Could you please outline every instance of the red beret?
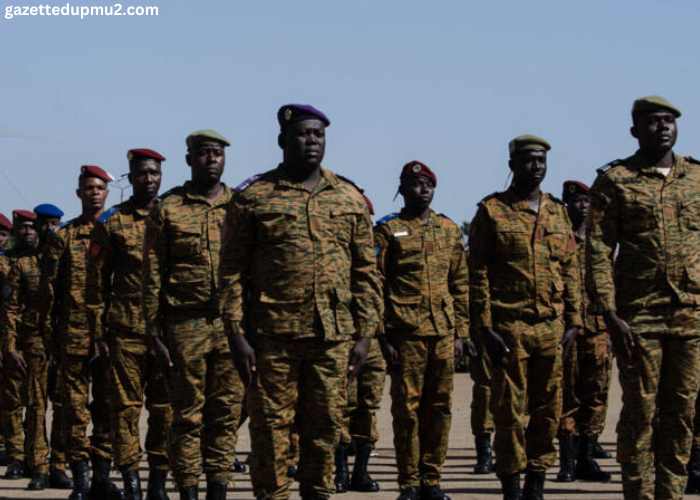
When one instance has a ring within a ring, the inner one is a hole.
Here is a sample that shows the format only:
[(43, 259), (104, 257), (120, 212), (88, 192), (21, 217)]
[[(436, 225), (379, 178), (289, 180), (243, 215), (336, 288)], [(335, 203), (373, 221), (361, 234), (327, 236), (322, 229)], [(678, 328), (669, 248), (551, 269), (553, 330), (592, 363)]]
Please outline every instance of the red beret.
[(575, 194), (589, 194), (590, 189), (587, 185), (578, 181), (570, 180), (564, 182), (563, 187), (563, 191), (562, 198), (564, 198), (568, 195)]
[(11, 231), (13, 226), (11, 221), (4, 215), (0, 213), (0, 228), (4, 228)]
[(437, 183), (436, 177), (434, 173), (431, 169), (421, 162), (417, 161), (411, 161), (405, 165), (402, 169), (400, 178), (407, 177), (426, 177), (432, 180), (435, 187)]
[(24, 219), (33, 221), (37, 218), (34, 212), (26, 210), (14, 210), (13, 213), (13, 220), (17, 221), (20, 219)]
[(131, 161), (138, 158), (152, 159), (163, 162), (167, 159), (157, 152), (153, 150), (145, 148), (139, 148), (137, 149), (132, 149), (127, 152), (127, 160)]
[(97, 166), (91, 165), (82, 165), (81, 168), (81, 176), (96, 177), (103, 180), (108, 183), (114, 180), (108, 173), (101, 168)]

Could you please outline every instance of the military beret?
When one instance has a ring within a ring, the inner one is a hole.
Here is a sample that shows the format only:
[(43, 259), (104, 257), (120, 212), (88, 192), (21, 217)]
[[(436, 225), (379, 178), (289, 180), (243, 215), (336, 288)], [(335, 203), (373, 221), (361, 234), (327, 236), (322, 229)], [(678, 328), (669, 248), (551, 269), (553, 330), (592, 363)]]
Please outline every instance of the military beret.
[(208, 129), (204, 129), (193, 132), (187, 136), (186, 141), (187, 148), (190, 149), (197, 147), (205, 143), (212, 142), (219, 143), (225, 147), (227, 147), (231, 145), (227, 139), (219, 133), (213, 130)]
[(585, 184), (581, 182), (573, 180), (563, 182), (563, 191), (562, 198), (566, 198), (568, 195), (577, 194), (589, 194), (590, 188)]
[(322, 121), (326, 127), (330, 126), (330, 121), (324, 113), (310, 105), (296, 104), (288, 104), (283, 106), (278, 110), (277, 117), (280, 127), (284, 127), (288, 123), (296, 122), (307, 119), (318, 119)]
[(662, 110), (670, 111), (675, 117), (681, 117), (681, 112), (677, 108), (664, 98), (660, 96), (653, 95), (636, 99), (634, 102), (632, 110), (632, 116), (641, 113)]
[(127, 152), (127, 158), (130, 162), (135, 159), (152, 159), (163, 162), (167, 159), (157, 152), (153, 150), (145, 148), (140, 148), (138, 149), (132, 149)]
[(4, 215), (0, 213), (0, 228), (4, 228), (8, 230), (11, 230), (13, 226), (11, 221)]
[(36, 215), (32, 211), (17, 209), (19, 210), (13, 210), (13, 220), (16, 222), (23, 219), (32, 221), (36, 219)]
[(551, 145), (545, 140), (537, 136), (531, 135), (522, 135), (515, 138), (509, 142), (509, 153), (511, 157), (517, 152), (529, 150), (542, 150), (547, 151), (551, 149)]
[(438, 185), (437, 184), (436, 176), (432, 170), (423, 163), (418, 161), (412, 161), (403, 166), (401, 173), (400, 178), (409, 177), (426, 177), (432, 180), (434, 186)]
[(59, 218), (64, 216), (64, 212), (54, 205), (50, 204), (41, 204), (34, 207), (34, 212), (35, 214), (47, 217), (54, 217)]
[(114, 180), (113, 177), (101, 168), (97, 166), (93, 165), (82, 165), (81, 168), (81, 177), (95, 177), (100, 179), (108, 183)]

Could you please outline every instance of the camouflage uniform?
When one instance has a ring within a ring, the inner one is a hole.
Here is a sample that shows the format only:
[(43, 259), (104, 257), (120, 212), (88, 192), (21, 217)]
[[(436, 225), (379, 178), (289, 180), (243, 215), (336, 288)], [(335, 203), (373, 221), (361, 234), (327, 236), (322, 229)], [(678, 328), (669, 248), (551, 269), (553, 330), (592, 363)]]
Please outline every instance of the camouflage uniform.
[(382, 278), (385, 304), (384, 330), (401, 357), (398, 372), (392, 375), (391, 389), (394, 442), (399, 473), (398, 480), (400, 488), (438, 485), (447, 450), (450, 426), (454, 367), (454, 337), (469, 338), (469, 283), (465, 252), (459, 227), (444, 216), (431, 212), (427, 224), (403, 211), (383, 218), (374, 228), (378, 266)]
[(109, 344), (111, 363), (112, 424), (114, 440), (115, 465), (123, 472), (137, 470), (141, 456), (139, 429), (139, 422), (145, 389), (149, 421), (146, 448), (150, 468), (167, 470), (169, 466), (167, 451), (167, 436), (173, 418), (162, 372), (157, 366), (151, 350), (151, 339), (147, 335), (143, 317), (141, 285), (145, 223), (148, 212), (135, 206), (131, 199), (103, 213), (91, 236), (91, 258), (88, 277), (88, 304), (94, 337), (106, 340)]
[[(42, 268), (39, 292), (39, 324), (46, 347), (59, 356), (59, 370), (61, 376), (57, 377), (59, 398), (63, 406), (61, 415), (66, 431), (66, 451), (68, 462), (79, 462), (92, 456), (111, 461), (112, 449), (110, 435), (109, 408), (109, 392), (105, 363), (99, 358), (91, 362), (95, 352), (95, 344), (90, 329), (86, 304), (87, 284), (87, 267), (91, 228), (80, 216), (64, 224), (49, 238), (42, 259)], [(92, 434), (89, 441), (86, 436), (87, 427), (92, 419)], [(88, 406), (90, 382), (92, 378), (92, 401)]]
[(469, 372), (473, 382), (472, 392), (471, 413), (471, 427), (473, 436), (491, 435), (495, 431), (493, 416), (490, 410), (491, 386), (491, 364), (482, 339), (479, 333), (474, 331), (475, 324), (471, 322), (471, 333), (470, 337), (476, 348), (478, 355), (476, 358), (469, 358)]
[(230, 358), (230, 352), (218, 309), (221, 287), (219, 281), (219, 254), (221, 243), (221, 232), (227, 204), (233, 194), (226, 185), (222, 194), (213, 204), (195, 192), (191, 183), (187, 182), (165, 194), (147, 218), (144, 248), (143, 303), (147, 335), (162, 336), (174, 364), (168, 375), (173, 415), (169, 456), (174, 477), (179, 489), (197, 485), (202, 471), (210, 482), (225, 483), (231, 479), (238, 425), (245, 390)]
[[(482, 201), (472, 223), (469, 245), (472, 308), (477, 328), (491, 327), (500, 334), (511, 352), (505, 355), (500, 366), (492, 365), (491, 407), (496, 429), (494, 449), (497, 457), (496, 467), (498, 476), (503, 477), (526, 469), (535, 472), (545, 471), (555, 460), (556, 454), (553, 442), (561, 415), (561, 392), (562, 358), (558, 345), (564, 332), (569, 328), (581, 326), (579, 270), (575, 254), (575, 242), (565, 205), (549, 194), (541, 194), (539, 214), (532, 210), (527, 203), (509, 190), (488, 197)], [(531, 416), (525, 428), (526, 414)]]
[[(627, 363), (618, 363), (623, 394), (623, 406), (618, 425), (618, 460), (622, 469), (624, 495), (626, 499), (682, 499), (687, 476), (686, 469), (692, 438), (692, 422), (700, 381), (697, 375), (700, 368), (700, 255), (697, 250), (700, 245), (700, 166), (695, 160), (674, 155), (670, 173), (665, 177), (638, 153), (626, 159), (619, 160), (600, 170), (591, 192), (587, 245), (587, 282), (599, 311), (614, 311), (628, 324), (634, 336), (635, 346)], [(613, 263), (613, 252), (619, 244), (619, 254)], [(658, 430), (658, 439), (654, 439), (654, 427)], [(659, 425), (652, 425), (656, 415)]]
[(335, 490), (333, 480), (334, 452), (339, 443), (350, 341), (354, 336), (371, 337), (377, 331), (379, 290), (373, 247), (370, 215), (361, 195), (354, 186), (323, 168), (320, 181), (311, 191), (291, 180), (282, 166), (241, 184), (229, 209), (222, 253), (222, 314), (229, 335), (247, 335), (256, 351), (257, 370), (248, 395), (252, 452), (249, 460), (255, 497), (285, 500), (290, 495), (287, 473), (291, 431), (296, 419), (300, 454), (298, 478), (302, 495), (330, 496)]

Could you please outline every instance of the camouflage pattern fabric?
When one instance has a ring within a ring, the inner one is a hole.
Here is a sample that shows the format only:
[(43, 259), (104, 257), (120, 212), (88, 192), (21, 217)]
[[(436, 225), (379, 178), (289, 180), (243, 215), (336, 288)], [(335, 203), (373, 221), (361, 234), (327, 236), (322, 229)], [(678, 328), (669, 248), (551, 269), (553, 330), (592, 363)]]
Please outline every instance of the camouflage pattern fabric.
[(700, 394), (696, 396), (695, 409), (695, 414), (693, 422), (693, 431), (692, 448), (700, 449)]
[(579, 383), (579, 366), (577, 348), (575, 343), (572, 347), (568, 357), (563, 363), (562, 378), (562, 411), (557, 436), (560, 437), (568, 435), (578, 435), (577, 422), (580, 405), (578, 385)]
[[(469, 372), (473, 382), (472, 391), (471, 411), (470, 416), (472, 433), (475, 437), (485, 434), (493, 434), (495, 430), (493, 416), (490, 410), (491, 386), (491, 364), (480, 334), (473, 333), (469, 336), (474, 343), (478, 354), (476, 358), (468, 359), (469, 367)], [(470, 326), (474, 333), (474, 322)]]
[(27, 376), (26, 380), (27, 402), (25, 417), (26, 437), (25, 445), (27, 466), (33, 473), (49, 473), (49, 450), (46, 429), (46, 415), (48, 396), (47, 382), (49, 366), (48, 360), (42, 355), (41, 356), (29, 353), (24, 356), (27, 363)]
[(51, 419), (50, 446), (51, 450), (50, 461), (50, 469), (65, 470), (65, 466), (67, 462), (66, 449), (67, 451), (67, 439), (65, 423), (65, 411), (58, 392), (58, 380), (62, 379), (57, 362), (54, 360), (49, 363), (47, 388), (48, 396), (51, 403), (52, 418)]
[(588, 332), (578, 336), (576, 345), (578, 364), (578, 390), (579, 408), (577, 418), (577, 426), (580, 434), (589, 435), (600, 435), (604, 431), (607, 412), (609, 390), (612, 378), (612, 366), (613, 356), (608, 351), (608, 334), (604, 331), (599, 333)]
[(333, 481), (334, 453), (340, 439), (346, 388), (346, 373), (350, 346), (348, 342), (317, 339), (305, 339), (292, 342), (274, 335), (255, 335), (253, 339), (257, 363), (257, 371), (248, 395), (250, 416), (251, 452), (249, 459), (251, 477), (255, 498), (279, 500), (289, 498), (291, 479), (286, 475), (291, 454), (290, 438), (296, 426), (299, 437), (299, 462), (297, 478), (302, 494), (316, 494), (326, 498), (335, 492)]
[[(623, 396), (623, 407), (618, 426), (618, 461), (622, 466), (624, 499), (682, 498), (687, 475), (686, 469), (692, 440), (692, 421), (698, 385), (698, 337), (700, 333), (700, 255), (697, 251), (700, 241), (700, 165), (692, 159), (674, 155), (672, 169), (666, 177), (645, 161), (640, 152), (601, 170), (592, 188), (587, 241), (587, 282), (599, 310), (616, 310), (619, 317), (627, 322), (635, 338), (635, 346), (630, 360), (619, 364)], [(657, 415), (660, 440), (652, 441), (654, 415)], [(619, 244), (619, 255), (613, 260), (613, 251)]]
[(10, 363), (6, 363), (3, 369), (3, 377), (0, 395), (2, 399), (2, 416), (5, 441), (8, 457), (17, 460), (25, 461), (25, 451), (24, 447), (25, 443), (24, 420), (23, 416), (26, 403), (26, 380), (14, 366)]
[[(17, 428), (17, 400), (23, 399), (21, 394), (12, 391), (19, 391), (20, 384), (5, 379), (5, 368), (0, 373), (0, 422), (0, 450), (5, 450), (11, 458), (13, 453), (25, 456), (21, 444), (24, 439), (23, 431), (21, 425)], [(0, 292), (4, 289), (6, 280), (16, 261), (15, 253), (11, 251), (0, 252)], [(0, 330), (0, 346), (4, 351), (4, 346), (7, 341), (5, 337), (5, 330), (3, 326)], [(4, 299), (0, 296), (0, 315), (3, 315)]]

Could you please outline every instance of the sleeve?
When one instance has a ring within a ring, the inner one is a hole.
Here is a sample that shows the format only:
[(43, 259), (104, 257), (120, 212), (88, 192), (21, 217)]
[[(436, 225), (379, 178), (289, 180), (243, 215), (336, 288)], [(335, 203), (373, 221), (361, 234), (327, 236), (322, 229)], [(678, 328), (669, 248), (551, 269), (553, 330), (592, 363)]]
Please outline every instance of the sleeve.
[(60, 305), (56, 302), (60, 299), (61, 277), (61, 262), (65, 249), (65, 240), (62, 234), (54, 233), (48, 239), (41, 261), (41, 275), (39, 289), (39, 325), (41, 333), (47, 352), (51, 353), (56, 350), (54, 326), (55, 313)]
[(223, 229), (219, 271), (220, 275), (220, 312), (227, 335), (242, 335), (246, 333), (245, 315), (249, 290), (250, 261), (255, 242), (255, 231), (248, 211), (245, 206), (245, 202), (239, 196), (235, 196), (229, 203)]
[(455, 316), (456, 336), (465, 339), (469, 339), (469, 274), (466, 259), (466, 255), (463, 244), (460, 229), (455, 225), (452, 238), (454, 240), (450, 262), (448, 282), (449, 290), (453, 300), (454, 314)]
[(106, 335), (104, 319), (109, 306), (109, 301), (111, 294), (111, 284), (113, 269), (113, 251), (107, 225), (98, 223), (94, 228), (91, 234), (90, 248), (87, 265), (87, 292), (86, 297), (88, 321), (92, 337), (96, 341), (102, 340)]
[(586, 276), (587, 286), (596, 310), (602, 312), (616, 310), (614, 276), (614, 255), (618, 240), (619, 207), (614, 184), (605, 174), (600, 174), (596, 180), (591, 190), (589, 210), (587, 221), (586, 256)]
[(379, 274), (377, 268), (371, 218), (369, 211), (363, 203), (363, 213), (357, 216), (355, 230), (350, 244), (351, 256), (351, 291), (353, 296), (352, 309), (357, 336), (361, 338), (366, 337), (372, 338), (376, 335), (379, 319), (383, 314), (383, 304)]
[(21, 283), (21, 271), (19, 265), (15, 264), (11, 269), (2, 288), (2, 299), (3, 303), (2, 312), (2, 316), (0, 319), (0, 330), (2, 335), (0, 343), (4, 352), (16, 352), (17, 328), (21, 311), (21, 300), (19, 296)]
[(562, 205), (562, 216), (566, 222), (567, 232), (566, 252), (563, 252), (564, 258), (561, 263), (562, 277), (564, 284), (563, 298), (564, 302), (564, 313), (565, 329), (583, 326), (581, 305), (582, 304), (579, 261), (576, 249), (576, 243), (571, 224), (566, 213), (566, 209)]
[(161, 205), (156, 203), (146, 220), (143, 254), (142, 283), (142, 303), (147, 335), (157, 337), (162, 337), (162, 315), (163, 293), (162, 284), (167, 281), (167, 275), (169, 268), (167, 242), (164, 227), (164, 218)]
[(477, 328), (492, 327), (489, 274), (490, 262), (494, 247), (494, 237), (486, 208), (481, 204), (471, 224), (469, 239), (469, 266), (471, 311), (473, 312)]
[[(374, 227), (374, 240), (377, 269), (377, 275), (379, 280), (380, 294), (379, 301), (384, 304), (386, 296), (386, 279), (389, 262), (390, 241), (385, 229), (387, 225), (379, 224)], [(382, 309), (382, 313), (378, 318), (377, 334), (381, 335), (385, 333), (385, 318), (384, 309)]]

